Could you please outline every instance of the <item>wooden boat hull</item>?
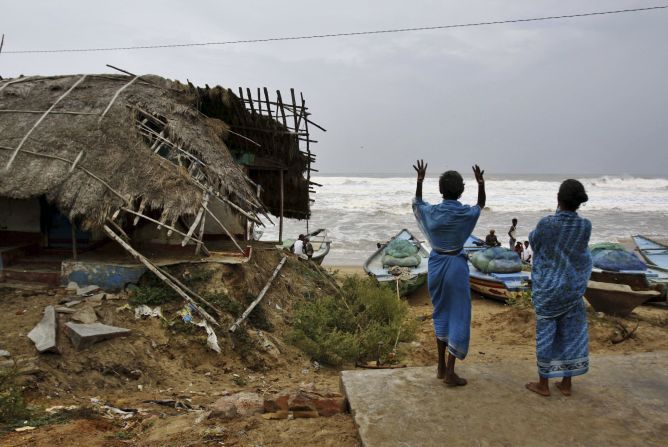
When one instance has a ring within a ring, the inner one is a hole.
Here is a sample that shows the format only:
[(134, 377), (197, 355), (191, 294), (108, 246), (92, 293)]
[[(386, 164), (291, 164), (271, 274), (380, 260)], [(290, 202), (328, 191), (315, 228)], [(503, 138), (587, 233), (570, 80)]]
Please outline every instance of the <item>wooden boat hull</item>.
[[(510, 299), (518, 298), (524, 293), (531, 290), (530, 285), (530, 273), (522, 272), (517, 274), (518, 278), (512, 281), (505, 280), (480, 272), (469, 262), (469, 277), (470, 287), (472, 291), (484, 297), (502, 302), (506, 302)], [(469, 256), (476, 252), (485, 248), (483, 241), (475, 236), (471, 235), (464, 246), (464, 250)]]
[[(409, 277), (399, 279), (399, 292), (400, 296), (405, 296), (414, 292), (426, 284), (427, 280), (427, 272), (429, 251), (424, 246), (408, 229), (403, 229), (389, 240), (398, 239), (407, 239), (419, 247), (418, 255), (422, 258), (419, 266), (410, 269), (410, 273)], [(388, 287), (393, 290), (397, 290), (397, 279), (388, 272), (386, 268), (382, 265), (382, 257), (386, 244), (380, 246), (366, 261), (363, 266), (366, 273), (370, 276), (374, 277), (379, 283)]]
[(499, 301), (506, 302), (510, 299), (519, 298), (523, 292), (517, 290), (513, 291), (508, 289), (502, 281), (494, 281), (470, 276), (469, 283), (470, 281), (470, 287), (472, 291), (484, 297)]
[(617, 284), (604, 282), (590, 281), (587, 288), (585, 295), (586, 300), (591, 304), (595, 311), (615, 316), (624, 317), (628, 316), (635, 308), (651, 299), (659, 296), (660, 292), (653, 290), (636, 291), (626, 284)]

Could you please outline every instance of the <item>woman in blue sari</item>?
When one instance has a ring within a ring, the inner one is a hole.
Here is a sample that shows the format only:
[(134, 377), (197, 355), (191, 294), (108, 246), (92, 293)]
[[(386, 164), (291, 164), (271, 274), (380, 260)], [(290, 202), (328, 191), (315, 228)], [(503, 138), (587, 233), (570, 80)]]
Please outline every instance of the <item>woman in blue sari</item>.
[(588, 198), (583, 185), (578, 180), (568, 179), (561, 184), (558, 194), (558, 209), (556, 213), (540, 220), (536, 228), (528, 237), (533, 248), (532, 289), (532, 300), (536, 315), (536, 352), (539, 381), (527, 383), (525, 388), (544, 396), (550, 396), (548, 378), (563, 378), (555, 384), (562, 394), (568, 397), (571, 393), (571, 377), (587, 373), (589, 367), (588, 352), (588, 333), (587, 316), (583, 299), (592, 268), (592, 260), (588, 248), (592, 227), (590, 221), (579, 216), (576, 211)]
[[(473, 169), (478, 188), (478, 203), (473, 207), (461, 204), (458, 200), (465, 189), (462, 176), (457, 171), (448, 171), (442, 174), (439, 180), (439, 188), (444, 200), (440, 203), (431, 205), (422, 200), (422, 184), (426, 174), (427, 165), (420, 159), (414, 168), (417, 172), (417, 184), (415, 197), (413, 201), (413, 210), (419, 226), (432, 248), (428, 265), (428, 286), (433, 306), (433, 319), (438, 351), (438, 368), (437, 377), (450, 386), (463, 386), (468, 382), (454, 373), (455, 359), (463, 360), (466, 356), (470, 339), (471, 305), (468, 261), (463, 249), (464, 245), (474, 228), (486, 200), (483, 173), (476, 164)], [(448, 352), (447, 363), (445, 357), (446, 347)]]

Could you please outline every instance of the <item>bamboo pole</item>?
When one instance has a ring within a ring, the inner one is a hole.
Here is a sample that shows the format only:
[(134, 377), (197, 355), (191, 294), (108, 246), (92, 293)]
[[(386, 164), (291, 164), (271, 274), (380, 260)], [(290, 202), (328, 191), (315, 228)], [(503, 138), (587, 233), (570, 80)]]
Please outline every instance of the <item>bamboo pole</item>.
[(135, 76), (134, 78), (117, 90), (109, 103), (100, 116), (98, 120), (99, 124), (108, 112), (120, 94), (121, 93), (139, 79), (139, 76)]
[(205, 225), (206, 220), (206, 216), (205, 214), (202, 218), (201, 223), (199, 234), (199, 238), (200, 242), (197, 242), (197, 245), (195, 250), (195, 254), (198, 255), (201, 250), (203, 246), (203, 240)]
[(77, 261), (78, 257), (77, 248), (76, 229), (74, 223), (71, 223), (71, 231), (72, 243), (72, 247), (73, 261)]
[(186, 235), (181, 244), (184, 247), (188, 242), (198, 225), (203, 215), (209, 199), (209, 194), (205, 192), (202, 202), (202, 206), (198, 212), (193, 223), (189, 229)]
[(162, 272), (159, 268), (137, 251), (119, 236), (110, 228), (105, 224), (103, 228), (107, 235), (118, 243), (136, 259), (146, 266), (148, 270), (149, 270), (187, 301), (208, 321), (216, 326), (220, 326), (218, 322), (200, 306), (180, 287), (176, 283)]
[[(163, 226), (168, 229), (176, 233), (185, 237), (186, 233), (183, 232), (172, 226), (166, 224), (143, 214), (139, 210), (139, 212), (126, 207), (122, 207), (121, 209), (136, 216), (136, 222), (141, 218), (145, 219), (153, 223), (155, 223), (162, 227)], [(204, 242), (191, 236), (191, 241), (198, 243), (202, 243)]]
[(279, 228), (279, 244), (282, 244), (283, 240), (283, 235), (284, 213), (284, 172), (281, 168), (280, 173), (280, 205)]
[(87, 75), (83, 75), (62, 95), (52, 104), (50, 108), (45, 111), (42, 115), (26, 134), (15, 149), (8, 162), (5, 168), (7, 170), (9, 170), (19, 152), (32, 133), (56, 106), (63, 99), (79, 85), (84, 81)]
[(238, 319), (234, 323), (229, 329), (229, 332), (235, 332), (239, 326), (248, 316), (259, 303), (263, 298), (274, 280), (286, 262), (287, 260), (287, 256), (283, 256), (281, 260), (277, 266), (269, 279), (257, 297), (248, 307)]
[(218, 224), (232, 241), (242, 254), (245, 255), (245, 252), (237, 242), (233, 235), (231, 233), (222, 223), (215, 214), (213, 214), (207, 207), (203, 207), (208, 213)]

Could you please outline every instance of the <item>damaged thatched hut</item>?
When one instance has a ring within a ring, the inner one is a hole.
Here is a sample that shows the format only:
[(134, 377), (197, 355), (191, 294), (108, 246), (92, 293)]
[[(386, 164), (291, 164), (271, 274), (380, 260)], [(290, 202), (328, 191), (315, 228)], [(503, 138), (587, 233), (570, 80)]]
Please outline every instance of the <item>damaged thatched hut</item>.
[[(310, 151), (300, 151), (300, 123), (292, 129), (285, 123), (285, 108), (267, 97), (265, 113), (255, 111), (253, 101), (245, 101), (224, 88), (203, 89), (151, 75), (141, 76), (111, 75), (106, 74), (16, 78), (0, 81), (0, 273), (0, 278), (37, 279), (47, 271), (45, 264), (62, 262), (63, 281), (75, 278), (84, 283), (111, 281), (113, 287), (129, 280), (119, 262), (105, 272), (105, 278), (91, 278), (91, 267), (83, 265), (86, 257), (108, 263), (121, 258), (110, 247), (122, 246), (145, 265), (152, 264), (139, 250), (156, 258), (178, 260), (220, 253), (233, 248), (249, 257), (245, 241), (252, 238), (252, 228), (265, 213), (301, 218), (309, 218)], [(290, 110), (307, 125), (308, 115), (303, 104)]]

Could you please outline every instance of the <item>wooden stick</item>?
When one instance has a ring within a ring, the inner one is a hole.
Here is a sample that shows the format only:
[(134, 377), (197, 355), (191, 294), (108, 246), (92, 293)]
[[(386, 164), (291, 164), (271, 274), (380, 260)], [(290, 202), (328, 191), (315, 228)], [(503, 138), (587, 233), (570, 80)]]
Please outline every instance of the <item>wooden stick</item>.
[(98, 119), (98, 123), (100, 123), (112, 106), (120, 94), (121, 93), (139, 79), (139, 76), (135, 76), (134, 78), (117, 90), (109, 103)]
[[(42, 114), (46, 111), (34, 110), (27, 110), (9, 109), (0, 110), (0, 113), (15, 113), (38, 114)], [(50, 114), (56, 114), (79, 115), (91, 115), (98, 116), (98, 113), (90, 112), (65, 111), (64, 111), (51, 111)]]
[(202, 200), (202, 206), (199, 210), (192, 225), (191, 226), (181, 244), (183, 247), (187, 244), (199, 223), (204, 213), (209, 198), (209, 194), (205, 193)]
[(265, 86), (264, 89), (263, 87), (266, 104), (266, 106), (268, 111), (269, 117), (273, 119), (273, 115), (272, 114), (269, 99), (268, 90)]
[(72, 173), (75, 168), (82, 157), (84, 153), (84, 150), (81, 150), (75, 159), (73, 163), (68, 172), (71, 173)]
[(262, 147), (261, 144), (260, 144), (249, 138), (243, 135), (233, 131), (229, 129), (227, 129), (227, 133), (228, 132), (245, 140), (257, 146), (258, 147)]
[(228, 199), (223, 197), (224, 198), (220, 198), (220, 199), (239, 212), (245, 216), (249, 219), (261, 225), (262, 225), (262, 223), (257, 217), (252, 215), (244, 210), (240, 207), (232, 202)]
[(250, 105), (253, 115), (257, 114), (256, 113), (254, 105), (254, 101), (253, 101), (251, 93), (250, 88), (248, 88), (246, 89), (247, 93), (248, 101)]
[(245, 252), (237, 242), (233, 235), (231, 233), (213, 213), (206, 207), (204, 207), (205, 209), (209, 214), (218, 224), (232, 241), (242, 254), (245, 255)]
[[(204, 232), (206, 219), (206, 215), (205, 214), (202, 218), (199, 234), (199, 241), (203, 241)], [(202, 242), (198, 242), (195, 250), (195, 254), (198, 255), (201, 250), (201, 248), (204, 244)]]
[[(141, 212), (135, 211), (129, 208), (125, 207), (121, 207), (122, 210), (131, 214), (137, 216), (135, 220), (142, 218), (147, 220), (153, 223), (155, 223), (162, 227), (163, 226), (168, 229), (173, 231), (182, 236), (186, 236), (186, 234), (174, 227), (166, 224), (143, 214)], [(191, 240), (196, 243), (199, 242), (203, 243), (201, 240), (191, 237)]]
[(248, 316), (259, 303), (263, 298), (274, 280), (286, 262), (288, 257), (284, 256), (281, 260), (277, 266), (266, 284), (257, 297), (234, 323), (229, 329), (229, 332), (235, 332), (239, 326)]
[(187, 301), (208, 321), (217, 326), (220, 326), (218, 322), (195, 302), (189, 295), (172, 280), (167, 277), (160, 269), (132, 247), (105, 224), (103, 228), (107, 235), (118, 243), (136, 259), (143, 264), (160, 279)]
[(48, 110), (44, 112), (44, 113), (25, 135), (19, 144), (14, 151), (9, 160), (5, 168), (7, 170), (9, 170), (24, 143), (26, 142), (31, 134), (38, 126), (48, 115), (55, 106), (80, 84), (84, 81), (87, 75), (83, 75), (62, 95), (54, 102)]
[(7, 86), (18, 83), (34, 80), (38, 76), (27, 76), (29, 77), (24, 77), (10, 81), (9, 81), (1, 86), (0, 87), (0, 91), (4, 90)]
[(284, 106), (281, 95), (280, 90), (276, 90), (277, 96), (277, 103), (278, 101), (277, 109), (281, 109), (280, 110), (282, 117), (283, 124), (287, 129), (287, 123), (286, 116), (284, 108)]
[(133, 222), (133, 226), (137, 225), (145, 207), (147, 203), (147, 199), (143, 198), (142, 198), (137, 212)]
[(283, 231), (284, 209), (284, 172), (281, 168), (280, 173), (280, 205), (279, 228), (279, 244), (283, 242)]
[(76, 229), (74, 223), (71, 223), (71, 231), (72, 243), (72, 247), (73, 261), (77, 261), (78, 257), (77, 248)]

